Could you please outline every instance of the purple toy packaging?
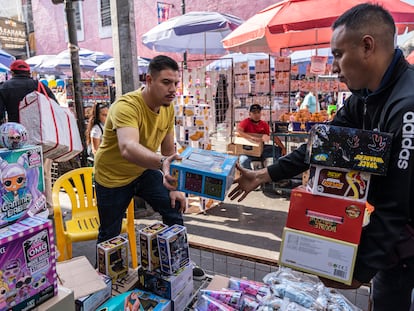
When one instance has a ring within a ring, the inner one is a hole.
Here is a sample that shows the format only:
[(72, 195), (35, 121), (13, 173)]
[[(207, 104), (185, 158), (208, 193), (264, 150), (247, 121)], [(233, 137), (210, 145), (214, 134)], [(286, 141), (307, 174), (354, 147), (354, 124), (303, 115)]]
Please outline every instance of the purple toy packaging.
[(57, 294), (57, 284), (56, 261), (54, 241), (53, 226), (50, 220), (41, 218), (36, 216), (27, 218), (0, 229), (0, 286), (3, 290), (0, 293), (0, 310), (29, 310), (42, 303)]
[(0, 227), (6, 226), (25, 217), (32, 216), (44, 210), (46, 201), (43, 193), (44, 189), (42, 150), (40, 146), (28, 146), (23, 148), (14, 150), (4, 149), (0, 149)]

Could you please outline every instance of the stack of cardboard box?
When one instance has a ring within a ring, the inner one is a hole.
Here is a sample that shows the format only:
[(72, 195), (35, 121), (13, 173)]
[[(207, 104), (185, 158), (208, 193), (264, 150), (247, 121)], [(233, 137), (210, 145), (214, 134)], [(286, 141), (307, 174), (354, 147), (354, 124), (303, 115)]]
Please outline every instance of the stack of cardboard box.
[(307, 152), (307, 158), (310, 164), (310, 177), (306, 186), (301, 186), (292, 190), (289, 211), (280, 251), (280, 264), (347, 284), (351, 284), (357, 250), (361, 235), (362, 227), (368, 224), (370, 215), (375, 208), (366, 201), (370, 182), (371, 174), (385, 175), (389, 160), (392, 135), (385, 133), (333, 126), (322, 124), (317, 124), (311, 129)]

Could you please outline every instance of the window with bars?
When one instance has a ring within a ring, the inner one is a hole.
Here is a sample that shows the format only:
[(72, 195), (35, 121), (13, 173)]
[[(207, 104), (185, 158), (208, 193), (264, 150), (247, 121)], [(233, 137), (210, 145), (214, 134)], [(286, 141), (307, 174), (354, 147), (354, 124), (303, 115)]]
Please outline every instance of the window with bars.
[(99, 27), (99, 34), (100, 38), (111, 37), (112, 33), (111, 24), (111, 15), (110, 0), (97, 0), (98, 2), (98, 12), (100, 12)]
[(84, 39), (84, 33), (83, 16), (83, 12), (82, 3), (79, 1), (74, 1), (76, 2), (71, 2), (73, 3), (73, 7), (75, 11), (75, 21), (77, 33), (77, 37), (78, 41), (83, 41)]

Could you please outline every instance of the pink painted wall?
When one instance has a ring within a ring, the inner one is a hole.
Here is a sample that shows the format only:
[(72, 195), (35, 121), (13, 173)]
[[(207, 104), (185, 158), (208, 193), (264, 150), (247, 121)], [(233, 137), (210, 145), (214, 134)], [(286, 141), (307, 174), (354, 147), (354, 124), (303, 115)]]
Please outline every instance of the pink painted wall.
[[(32, 0), (35, 35), (37, 54), (55, 54), (67, 48), (67, 43), (65, 39), (66, 28), (65, 27), (65, 19), (64, 4), (53, 5), (51, 0)], [(260, 10), (278, 1), (274, 0), (186, 0), (186, 12), (195, 11), (214, 11), (232, 14), (246, 20)], [(98, 7), (97, 0), (86, 0), (82, 1), (83, 9), (84, 33), (84, 41), (79, 40), (79, 46), (92, 50), (101, 51), (113, 55), (112, 38), (99, 38), (98, 21)], [(158, 23), (157, 19), (156, 0), (135, 0), (135, 17), (138, 55), (144, 57), (153, 57), (156, 53), (141, 44), (141, 36), (153, 27)], [(181, 0), (172, 0), (164, 1), (160, 1), (174, 4), (174, 8), (171, 8), (170, 17), (181, 15)], [(181, 54), (170, 54), (180, 61), (182, 58)], [(190, 56), (189, 59), (194, 58), (199, 58), (199, 56)]]

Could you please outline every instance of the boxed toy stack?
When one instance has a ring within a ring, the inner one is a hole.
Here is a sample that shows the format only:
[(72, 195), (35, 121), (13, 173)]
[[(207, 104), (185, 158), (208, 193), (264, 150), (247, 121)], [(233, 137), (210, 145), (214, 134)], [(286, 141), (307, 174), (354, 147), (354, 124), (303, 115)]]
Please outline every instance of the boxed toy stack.
[(370, 215), (374, 208), (366, 201), (371, 174), (385, 175), (389, 161), (392, 135), (385, 133), (319, 124), (312, 128), (308, 142), (307, 157), (310, 164), (310, 177), (306, 186), (301, 186), (292, 190), (289, 211), (280, 251), (280, 264), (347, 284), (351, 284), (357, 250), (360, 238), (362, 227), (368, 224)]
[[(0, 283), (3, 290), (0, 298), (0, 310), (30, 310), (57, 294), (56, 256), (55, 252), (53, 228), (52, 222), (46, 218), (47, 212), (44, 192), (42, 150), (40, 146), (26, 146), (27, 136), (25, 128), (21, 124), (9, 122), (4, 124), (0, 128), (0, 135), (2, 146), (7, 148), (0, 149), (0, 170), (1, 174), (0, 193)], [(43, 217), (38, 217), (43, 213)]]
[(192, 269), (189, 258), (189, 249), (186, 230), (185, 226), (175, 225), (169, 227), (159, 222), (153, 224), (144, 228), (139, 231), (140, 249), (140, 260), (141, 266), (138, 272), (138, 287), (170, 301), (171, 301), (171, 310), (184, 310), (191, 300), (194, 287)]

